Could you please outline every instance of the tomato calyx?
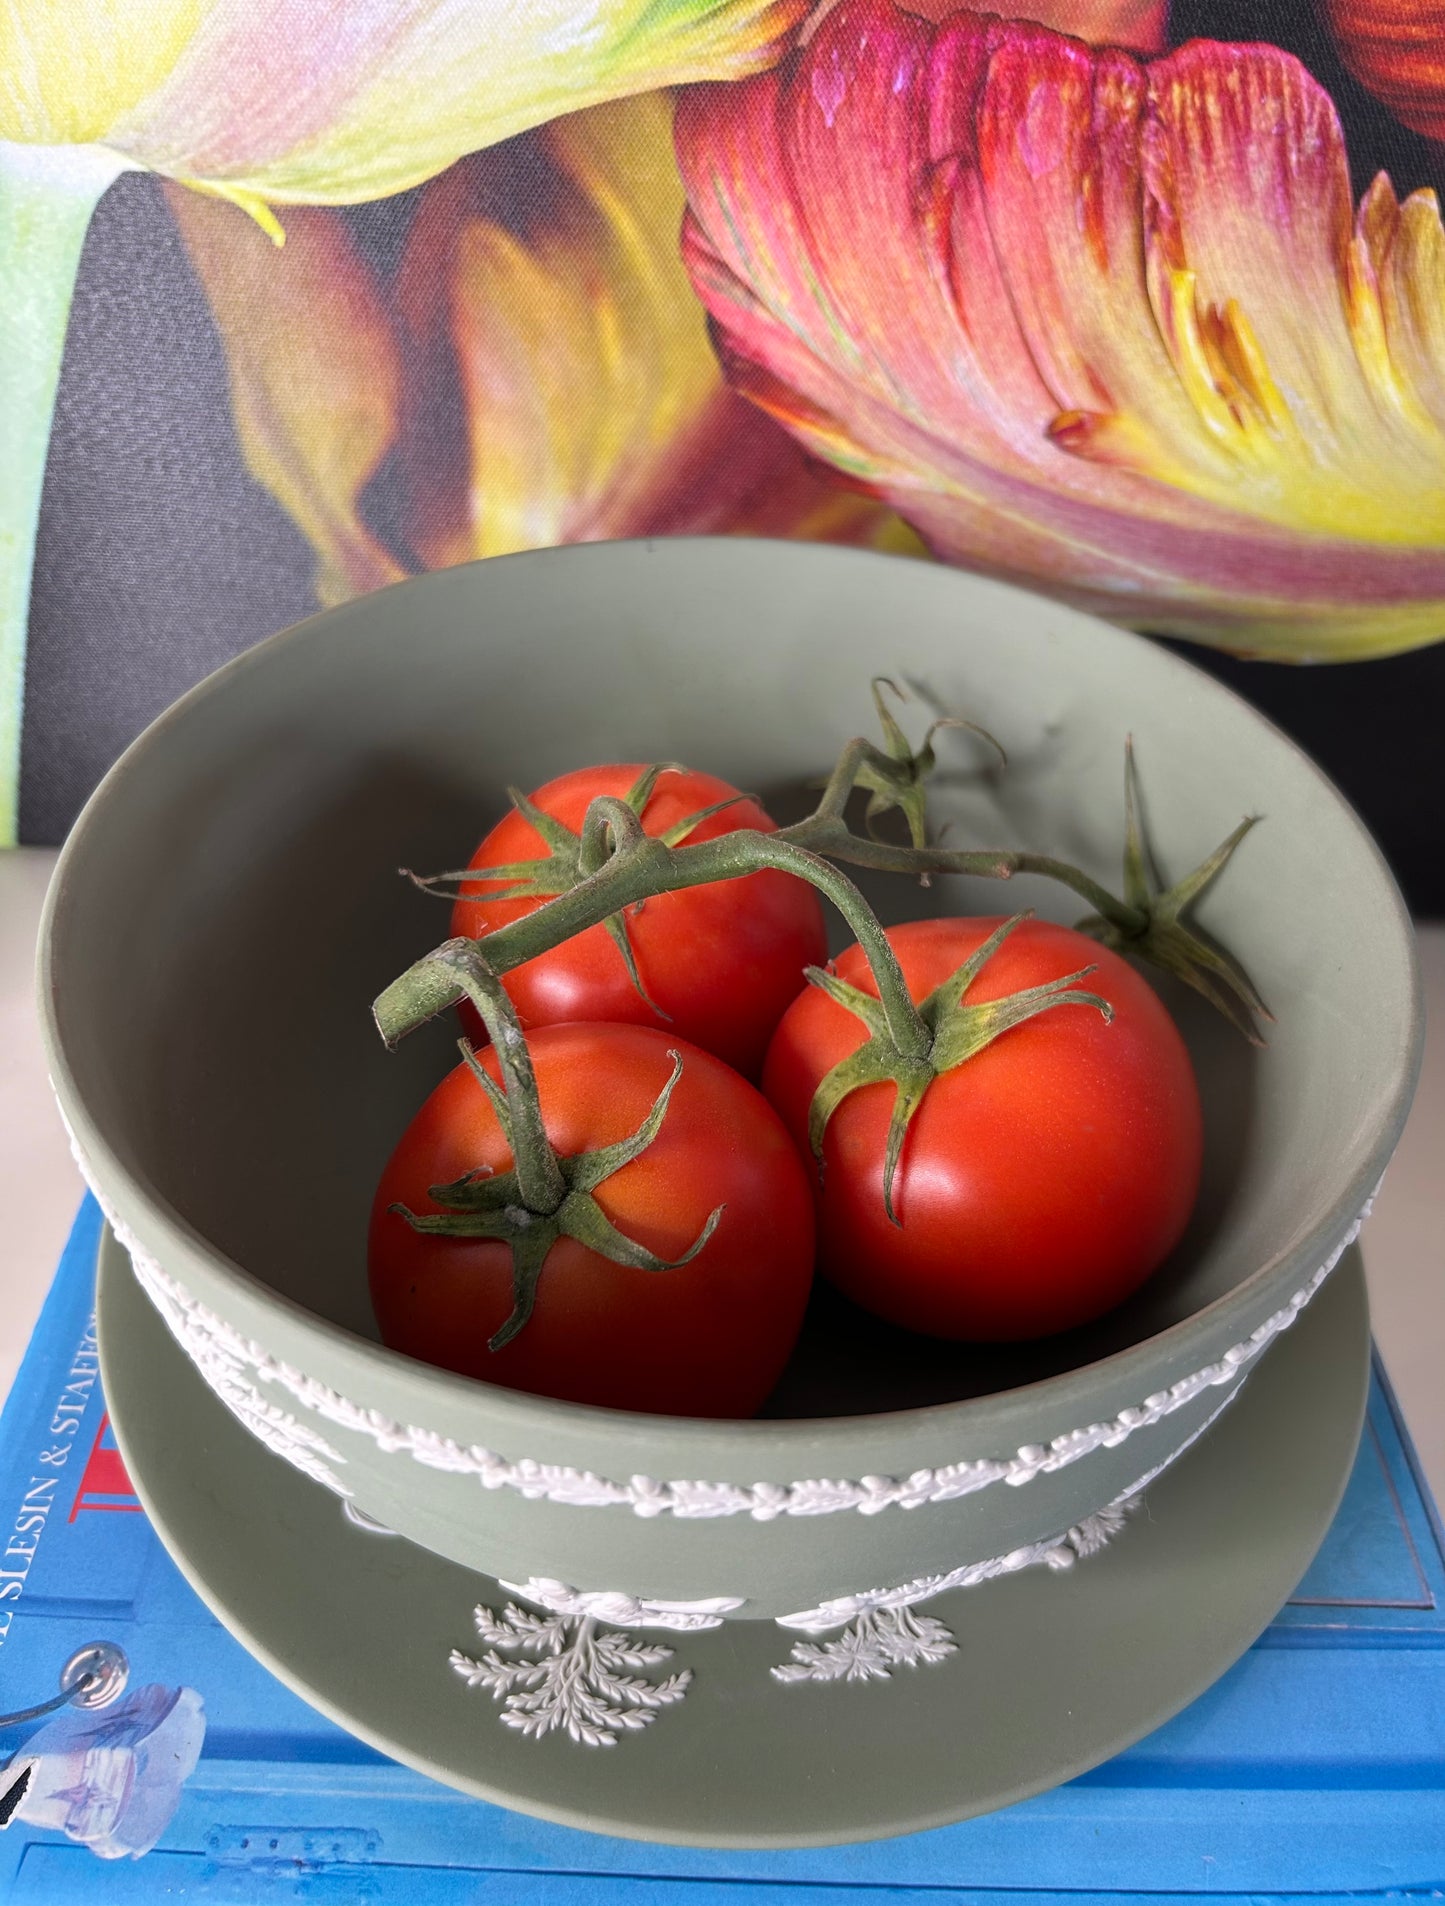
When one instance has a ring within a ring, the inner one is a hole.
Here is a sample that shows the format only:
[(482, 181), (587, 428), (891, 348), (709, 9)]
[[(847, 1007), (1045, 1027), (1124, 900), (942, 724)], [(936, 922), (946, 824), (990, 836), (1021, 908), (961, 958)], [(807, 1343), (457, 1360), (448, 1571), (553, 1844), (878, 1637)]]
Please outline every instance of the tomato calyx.
[(612, 1262), (651, 1273), (679, 1269), (697, 1257), (714, 1234), (726, 1206), (714, 1208), (690, 1248), (676, 1259), (666, 1260), (615, 1228), (594, 1195), (599, 1187), (648, 1148), (658, 1136), (684, 1065), (680, 1053), (672, 1052), (673, 1069), (645, 1119), (631, 1135), (606, 1147), (564, 1156), (555, 1152), (543, 1125), (535, 1077), (524, 1036), (500, 981), (470, 941), (451, 941), (434, 956), (461, 980), (484, 1020), (496, 1051), (504, 1085), (496, 1085), (465, 1038), (458, 1043), (464, 1060), (489, 1101), (513, 1157), (513, 1169), (499, 1174), (482, 1167), (427, 1192), (438, 1211), (418, 1214), (399, 1203), (387, 1207), (421, 1234), (505, 1241), (512, 1255), (512, 1311), (487, 1345), (495, 1353), (516, 1337), (530, 1319), (546, 1258), (559, 1237), (570, 1237)]
[[(405, 868), (401, 871), (418, 889), (452, 901), (459, 897), (493, 900), (534, 899), (545, 901), (572, 891), (600, 869), (612, 850), (610, 841), (596, 830), (575, 831), (513, 786), (507, 793), (515, 809), (528, 821), (548, 849), (545, 855), (527, 861), (420, 876)], [(618, 911), (601, 921), (623, 960), (631, 983), (640, 998), (664, 1021), (671, 1018), (649, 995), (641, 979), (624, 912)], [(661, 775), (687, 772), (680, 763), (666, 762), (649, 765), (620, 800), (640, 823)], [(738, 793), (684, 817), (657, 837), (670, 846), (682, 843), (706, 818), (752, 797)]]
[(846, 1097), (865, 1086), (890, 1082), (896, 1090), (886, 1143), (883, 1178), (884, 1206), (891, 1224), (901, 1225), (893, 1203), (893, 1189), (907, 1131), (935, 1078), (962, 1065), (1011, 1028), (1062, 1004), (1092, 1006), (1110, 1023), (1115, 1009), (1101, 995), (1084, 990), (1079, 983), (1096, 969), (1093, 965), (995, 1000), (968, 1003), (967, 992), (1003, 941), (1032, 914), (1023, 911), (1003, 923), (915, 1008), (929, 1035), (929, 1047), (922, 1057), (902, 1053), (892, 1037), (879, 998), (820, 968), (807, 969), (808, 981), (862, 1021), (870, 1035), (863, 1045), (832, 1068), (818, 1085), (809, 1110), (809, 1143), (822, 1171), (826, 1126)]
[(901, 702), (908, 697), (889, 676), (877, 676), (869, 685), (885, 743), (882, 749), (860, 737), (848, 745), (828, 783), (819, 811), (826, 815), (835, 809), (841, 818), (841, 803), (854, 788), (867, 791), (870, 796), (863, 821), (872, 840), (883, 840), (877, 824), (885, 814), (895, 811), (902, 813), (914, 851), (928, 847), (927, 784), (938, 764), (933, 738), (942, 730), (965, 730), (983, 739), (996, 750), (1004, 766), (1008, 758), (1001, 744), (981, 726), (958, 716), (940, 716), (928, 727), (921, 743), (915, 748), (884, 699), (884, 688)]
[(1220, 874), (1259, 817), (1247, 816), (1203, 862), (1167, 889), (1160, 880), (1143, 822), (1132, 736), (1125, 749), (1125, 843), (1123, 859), (1124, 903), (1135, 914), (1135, 924), (1119, 916), (1092, 915), (1078, 922), (1077, 929), (1112, 950), (1135, 956), (1177, 977), (1211, 1003), (1256, 1047), (1264, 1046), (1254, 1022), (1255, 1015), (1272, 1022), (1273, 1016), (1240, 962), (1181, 917)]
[[(645, 1151), (658, 1135), (683, 1068), (681, 1054), (672, 1053), (673, 1071), (641, 1126), (628, 1139), (589, 1152), (553, 1157), (563, 1193), (554, 1210), (539, 1210), (525, 1201), (518, 1169), (498, 1174), (475, 1170), (448, 1184), (428, 1188), (428, 1196), (441, 1210), (419, 1215), (400, 1203), (387, 1207), (421, 1233), (466, 1238), (490, 1238), (510, 1243), (513, 1262), (513, 1310), (487, 1345), (495, 1353), (513, 1339), (529, 1321), (546, 1257), (559, 1237), (569, 1237), (614, 1262), (651, 1273), (681, 1268), (698, 1255), (713, 1235), (725, 1207), (719, 1206), (710, 1215), (692, 1246), (680, 1258), (665, 1260), (621, 1232), (610, 1222), (594, 1195), (596, 1188)], [(477, 1060), (469, 1042), (462, 1040), (459, 1047), (475, 1078), (487, 1094), (509, 1145), (516, 1149), (515, 1130), (508, 1101)]]

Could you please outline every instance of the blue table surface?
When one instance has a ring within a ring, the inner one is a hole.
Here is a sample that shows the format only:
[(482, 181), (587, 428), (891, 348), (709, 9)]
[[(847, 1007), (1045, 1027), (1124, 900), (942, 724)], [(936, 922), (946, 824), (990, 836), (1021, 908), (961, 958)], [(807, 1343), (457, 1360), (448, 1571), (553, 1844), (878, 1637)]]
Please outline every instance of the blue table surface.
[[(160, 1547), (112, 1452), (95, 1364), (91, 1313), (99, 1212), (86, 1201), (0, 1425), (0, 1712), (45, 1700), (71, 1650), (102, 1635), (126, 1648), (133, 1682), (198, 1689), (206, 1711), (203, 1750), (156, 1847), (139, 1858), (102, 1858), (86, 1844), (16, 1813), (0, 1831), (0, 1900), (32, 1906), (169, 1899), (408, 1902), (408, 1906), (572, 1906), (892, 1906), (951, 1898), (1024, 1906), (1068, 1895), (1097, 1901), (1182, 1898), (1445, 1897), (1445, 1566), (1441, 1530), (1387, 1385), (1377, 1370), (1362, 1447), (1337, 1522), (1295, 1596), (1252, 1650), (1202, 1698), (1156, 1733), (1084, 1777), (1006, 1811), (941, 1830), (858, 1846), (776, 1853), (659, 1848), (550, 1825), (464, 1797), (384, 1758), (313, 1711), (253, 1660), (208, 1613)], [(19, 1767), (37, 1722), (0, 1730), (0, 1767)], [(58, 1480), (25, 1509), (37, 1474)], [(50, 1434), (61, 1401), (74, 1428)], [(65, 1452), (42, 1469), (41, 1449)]]

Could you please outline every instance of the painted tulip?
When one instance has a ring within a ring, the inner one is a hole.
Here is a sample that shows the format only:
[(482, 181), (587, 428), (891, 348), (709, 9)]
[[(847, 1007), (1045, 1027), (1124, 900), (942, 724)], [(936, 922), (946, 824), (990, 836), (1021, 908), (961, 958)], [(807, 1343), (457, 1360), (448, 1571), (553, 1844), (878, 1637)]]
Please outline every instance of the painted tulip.
[(1328, 17), (1342, 58), (1354, 75), (1406, 126), (1445, 143), (1445, 7), (1436, 0), (1327, 0)]
[[(496, 152), (477, 155), (425, 187), (395, 277), (387, 283), (367, 262), (343, 216), (316, 208), (288, 216), (288, 246), (279, 256), (234, 210), (173, 189), (170, 203), (214, 312), (230, 364), (234, 413), (247, 466), (291, 514), (317, 551), (319, 596), (331, 603), (410, 572), (531, 547), (628, 535), (746, 532), (918, 546), (888, 509), (815, 475), (787, 432), (733, 394), (722, 377), (677, 248), (684, 200), (671, 146), (671, 98), (658, 94), (569, 116)], [(385, 458), (392, 459), (391, 541), (367, 527), (366, 488)]]
[(1043, 589), (1127, 623), (1284, 659), (1356, 657), (1407, 648), (1445, 634), (1445, 239), (1432, 193), (1399, 201), (1382, 175), (1353, 213), (1342, 137), (1331, 101), (1296, 61), (1274, 48), (1193, 42), (1154, 63), (1089, 47), (1032, 25), (961, 13), (933, 26), (883, 0), (845, 0), (804, 47), (771, 74), (684, 96), (677, 145), (690, 203), (683, 250), (734, 385), (862, 488), (891, 502), (941, 556)]
[[(1145, 53), (1161, 52), (1166, 46), (1171, 0), (1017, 0), (1006, 9), (1011, 17), (1032, 21), (1096, 45), (1118, 46)], [(938, 23), (957, 10), (957, 0), (905, 0), (909, 12)], [(821, 11), (811, 18), (819, 20)]]
[(351, 203), (381, 197), (426, 181), (463, 155), (585, 105), (692, 79), (735, 77), (769, 63), (806, 9), (807, 0), (603, 0), (504, 0), (461, 7), (453, 0), (11, 0), (0, 8), (0, 413), (7, 431), (0, 461), (0, 845), (13, 838), (26, 620), (39, 498), (67, 316), (82, 242), (95, 202), (121, 170), (148, 169), (243, 205), (279, 240), (273, 203)]
[(693, 79), (735, 77), (770, 63), (806, 9), (806, 0), (594, 0), (510, 0), (462, 7), (453, 0), (30, 0), (0, 10), (0, 138), (42, 148), (101, 148), (118, 159), (221, 194), (265, 202), (355, 202), (380, 198), (420, 183), (468, 153), (587, 105)]

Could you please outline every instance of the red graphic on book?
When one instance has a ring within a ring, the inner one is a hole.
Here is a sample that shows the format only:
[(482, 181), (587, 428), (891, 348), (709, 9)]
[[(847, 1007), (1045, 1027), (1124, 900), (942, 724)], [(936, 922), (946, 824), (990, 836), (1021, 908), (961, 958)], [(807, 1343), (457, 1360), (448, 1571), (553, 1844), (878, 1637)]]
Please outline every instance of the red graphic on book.
[(113, 1435), (108, 1412), (102, 1419), (86, 1463), (68, 1519), (73, 1524), (82, 1511), (140, 1511), (142, 1506), (135, 1494)]

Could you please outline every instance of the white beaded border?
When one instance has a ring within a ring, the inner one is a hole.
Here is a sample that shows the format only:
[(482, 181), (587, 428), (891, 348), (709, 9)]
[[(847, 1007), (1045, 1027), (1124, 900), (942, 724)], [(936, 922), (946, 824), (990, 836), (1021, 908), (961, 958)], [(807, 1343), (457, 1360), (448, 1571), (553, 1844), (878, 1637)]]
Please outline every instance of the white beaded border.
[(421, 1427), (403, 1424), (363, 1406), (270, 1354), (205, 1306), (156, 1262), (109, 1206), (72, 1135), (77, 1163), (144, 1287), (178, 1341), (225, 1403), (276, 1451), (340, 1494), (350, 1494), (324, 1460), (345, 1461), (311, 1430), (271, 1404), (241, 1373), (244, 1369), (335, 1426), (369, 1438), (383, 1453), (404, 1453), (431, 1469), (474, 1476), (489, 1490), (508, 1488), (529, 1499), (576, 1507), (626, 1507), (644, 1519), (670, 1513), (684, 1519), (706, 1519), (745, 1514), (757, 1521), (855, 1511), (864, 1515), (958, 1499), (1000, 1482), (1016, 1487), (1069, 1466), (1101, 1447), (1113, 1448), (1185, 1407), (1208, 1388), (1231, 1384), (1299, 1316), (1360, 1232), (1379, 1186), (1323, 1265), (1285, 1305), (1216, 1361), (1114, 1417), (1058, 1436), (1047, 1445), (1024, 1445), (1010, 1458), (976, 1460), (917, 1470), (905, 1478), (871, 1475), (855, 1480), (811, 1479), (790, 1483), (758, 1482), (751, 1485), (683, 1479), (663, 1481), (641, 1474), (619, 1481), (563, 1465), (507, 1458), (481, 1445), (466, 1446)]
[(816, 1636), (842, 1627), (859, 1617), (876, 1611), (911, 1608), (934, 1597), (1042, 1564), (1060, 1572), (1103, 1549), (1142, 1504), (1145, 1489), (1205, 1433), (1235, 1399), (1243, 1385), (1243, 1376), (1182, 1445), (1102, 1508), (1062, 1534), (1031, 1543), (1002, 1555), (963, 1565), (946, 1572), (916, 1578), (897, 1586), (830, 1598), (813, 1608), (774, 1618), (778, 1626)]
[[(772, 1618), (778, 1627), (816, 1636), (843, 1628), (862, 1615), (910, 1608), (946, 1593), (1042, 1565), (1059, 1573), (1102, 1551), (1143, 1503), (1143, 1490), (1160, 1472), (1156, 1468), (1098, 1511), (1063, 1532), (1000, 1555), (886, 1589), (832, 1598), (814, 1608)], [(616, 1628), (697, 1631), (720, 1627), (729, 1615), (745, 1605), (744, 1598), (717, 1597), (691, 1601), (652, 1600), (617, 1591), (582, 1591), (556, 1579), (533, 1577), (522, 1583), (499, 1579), (498, 1587), (554, 1614), (576, 1619), (592, 1619)], [(1210, 1424), (1234, 1398), (1237, 1388), (1210, 1416)], [(1189, 1439), (1191, 1443), (1209, 1426), (1208, 1422)]]

